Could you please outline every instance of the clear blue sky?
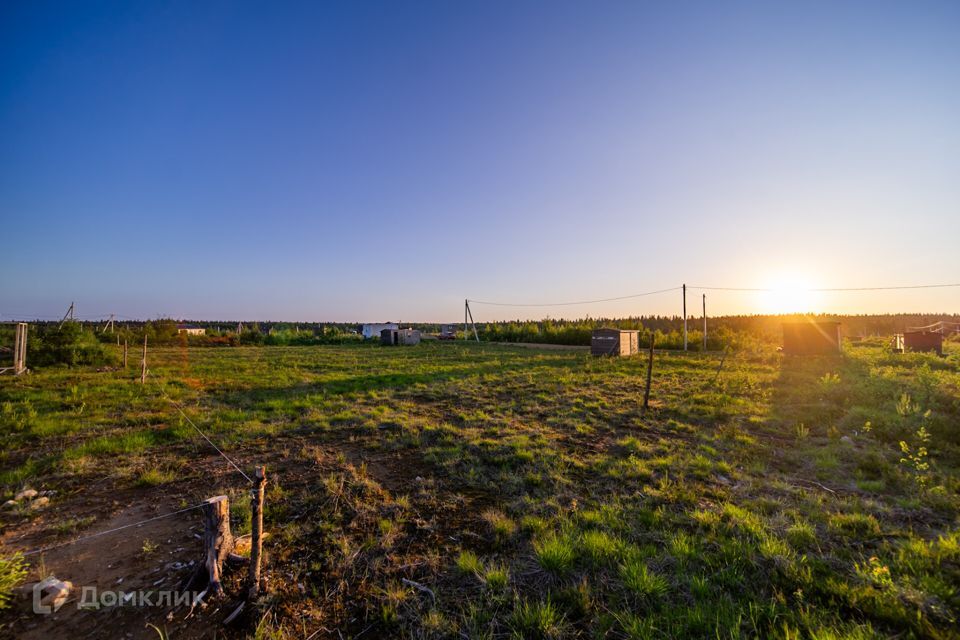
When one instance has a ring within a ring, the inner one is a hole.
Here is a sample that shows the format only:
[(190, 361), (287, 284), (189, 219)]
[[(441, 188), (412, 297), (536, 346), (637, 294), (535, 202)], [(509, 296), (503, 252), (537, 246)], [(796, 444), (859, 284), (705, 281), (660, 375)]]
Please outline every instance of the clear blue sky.
[[(444, 320), (462, 317), (463, 298), (531, 302), (607, 297), (689, 283), (734, 286), (860, 286), (960, 281), (960, 3), (892, 2), (343, 2), (29, 2), (0, 3), (0, 315), (56, 315), (75, 299), (79, 315), (115, 312), (126, 316), (311, 320)], [(810, 303), (826, 311), (960, 311), (960, 289), (903, 293), (824, 295)], [(518, 316), (680, 313), (674, 294), (618, 303), (557, 309), (476, 308), (477, 320)], [(776, 310), (756, 294), (714, 294), (709, 299), (715, 313)]]

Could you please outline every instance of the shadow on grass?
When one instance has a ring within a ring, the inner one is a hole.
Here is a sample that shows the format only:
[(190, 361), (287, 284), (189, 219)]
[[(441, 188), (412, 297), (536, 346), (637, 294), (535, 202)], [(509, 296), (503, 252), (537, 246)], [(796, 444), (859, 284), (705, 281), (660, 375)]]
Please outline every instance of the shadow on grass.
[(278, 401), (289, 400), (308, 395), (322, 394), (338, 396), (385, 390), (400, 391), (421, 385), (441, 384), (453, 381), (480, 377), (492, 374), (511, 374), (529, 371), (566, 369), (571, 370), (584, 366), (581, 358), (563, 358), (559, 357), (532, 361), (524, 359), (503, 362), (490, 362), (474, 366), (451, 367), (433, 371), (368, 373), (320, 381), (290, 385), (258, 387), (250, 389), (224, 390), (211, 394), (216, 400), (234, 408), (253, 410)]

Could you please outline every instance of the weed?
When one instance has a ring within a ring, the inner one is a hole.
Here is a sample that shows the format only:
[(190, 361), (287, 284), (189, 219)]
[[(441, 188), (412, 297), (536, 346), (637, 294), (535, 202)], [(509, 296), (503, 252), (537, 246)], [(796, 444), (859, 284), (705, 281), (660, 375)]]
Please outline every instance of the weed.
[(562, 638), (564, 630), (564, 619), (548, 596), (544, 601), (533, 601), (521, 600), (515, 604), (511, 620), (515, 635), (520, 638), (549, 639)]
[(572, 569), (576, 559), (576, 553), (574, 543), (567, 536), (550, 533), (535, 541), (533, 545), (536, 559), (542, 568), (550, 572), (560, 575), (566, 574)]
[(654, 573), (648, 569), (646, 562), (638, 558), (627, 558), (619, 570), (620, 579), (625, 587), (636, 596), (647, 599), (660, 598), (668, 592), (668, 584), (665, 578)]
[(0, 557), (0, 610), (9, 607), (14, 591), (19, 584), (24, 580), (28, 573), (27, 565), (21, 554), (18, 553), (9, 557)]
[(466, 574), (481, 575), (483, 571), (483, 565), (479, 558), (473, 552), (466, 550), (461, 551), (456, 560), (456, 567), (461, 573)]

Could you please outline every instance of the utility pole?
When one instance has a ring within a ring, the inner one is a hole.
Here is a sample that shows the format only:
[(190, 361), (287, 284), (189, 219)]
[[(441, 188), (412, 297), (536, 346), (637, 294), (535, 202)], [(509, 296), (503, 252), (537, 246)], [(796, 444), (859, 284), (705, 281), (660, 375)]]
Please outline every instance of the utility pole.
[[(479, 339), (478, 334), (475, 323), (472, 316), (472, 311), (469, 307), (468, 301), (467, 300), (466, 310), (469, 316), (471, 327), (472, 325), (474, 335), (477, 342), (480, 343)], [(466, 333), (466, 326), (465, 331)]]
[(703, 295), (703, 352), (706, 352), (707, 348), (707, 324), (706, 305), (705, 301), (706, 297), (705, 292)]
[(688, 347), (688, 338), (687, 321), (686, 298), (686, 293), (687, 287), (684, 283), (682, 288), (683, 292), (683, 319), (684, 351), (687, 351)]
[(62, 327), (64, 323), (68, 319), (72, 321), (74, 318), (74, 302), (72, 301), (65, 315), (58, 326), (58, 330)]
[(465, 299), (464, 318), (464, 341), (468, 340), (468, 310), (469, 308), (468, 303), (468, 299)]

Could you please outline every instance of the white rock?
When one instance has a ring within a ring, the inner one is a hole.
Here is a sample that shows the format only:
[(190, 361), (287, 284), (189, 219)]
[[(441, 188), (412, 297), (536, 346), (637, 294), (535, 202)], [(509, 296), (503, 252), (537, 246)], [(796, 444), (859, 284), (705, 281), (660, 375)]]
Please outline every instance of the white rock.
[(15, 507), (18, 506), (18, 502), (15, 500), (10, 499), (5, 502), (4, 501), (3, 508), (6, 509), (10, 509)]
[(31, 499), (35, 498), (38, 494), (37, 490), (31, 489), (24, 489), (18, 493), (15, 497), (15, 501), (20, 501), (26, 499)]
[(41, 497), (32, 501), (28, 507), (32, 510), (37, 510), (42, 508), (48, 505), (51, 500), (47, 497)]

